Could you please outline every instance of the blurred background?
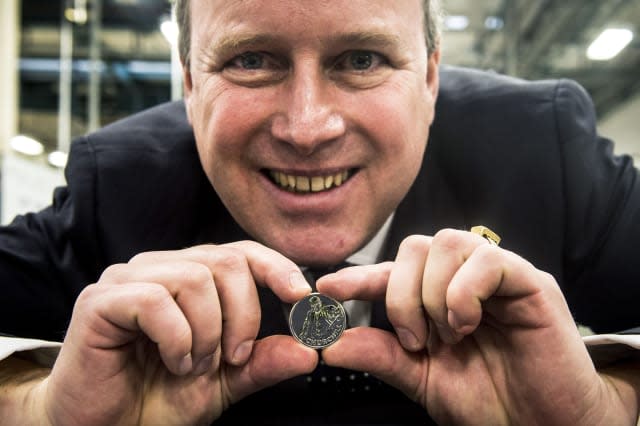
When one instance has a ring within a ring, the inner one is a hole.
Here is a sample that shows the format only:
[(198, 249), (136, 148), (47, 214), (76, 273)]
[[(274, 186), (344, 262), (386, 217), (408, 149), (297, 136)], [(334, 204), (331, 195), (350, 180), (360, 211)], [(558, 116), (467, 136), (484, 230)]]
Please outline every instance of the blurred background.
[[(181, 76), (174, 43), (177, 31), (171, 20), (170, 0), (0, 0), (0, 95), (1, 210), (3, 224), (21, 212), (42, 208), (50, 203), (52, 188), (64, 183), (62, 171), (72, 139), (132, 113), (159, 103), (181, 97)], [(592, 96), (598, 113), (600, 133), (616, 141), (616, 152), (630, 154), (640, 165), (640, 0), (443, 0), (446, 13), (443, 43), (443, 63), (488, 69), (528, 79), (571, 78), (582, 84)]]

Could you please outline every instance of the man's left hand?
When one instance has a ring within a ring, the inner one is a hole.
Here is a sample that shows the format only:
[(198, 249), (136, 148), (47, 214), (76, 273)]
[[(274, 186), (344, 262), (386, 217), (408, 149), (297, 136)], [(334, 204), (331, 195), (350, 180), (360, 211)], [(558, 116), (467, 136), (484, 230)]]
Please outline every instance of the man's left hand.
[(634, 390), (614, 376), (599, 375), (589, 357), (561, 291), (554, 278), (515, 254), (491, 244), (474, 233), (444, 229), (433, 237), (411, 236), (402, 243), (395, 261), (369, 266), (352, 267), (324, 277), (317, 283), (320, 291), (339, 299), (385, 300), (388, 317), (396, 333), (368, 327), (347, 330), (338, 342), (323, 351), (323, 358), (330, 365), (370, 372), (423, 405), (439, 424), (635, 424)]

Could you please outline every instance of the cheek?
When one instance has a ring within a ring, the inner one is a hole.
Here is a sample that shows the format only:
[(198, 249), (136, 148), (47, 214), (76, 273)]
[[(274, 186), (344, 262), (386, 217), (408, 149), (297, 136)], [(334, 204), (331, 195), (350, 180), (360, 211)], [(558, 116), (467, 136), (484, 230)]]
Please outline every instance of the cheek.
[(434, 102), (430, 92), (426, 90), (426, 86), (405, 84), (401, 83), (387, 86), (384, 94), (380, 93), (370, 99), (364, 112), (363, 116), (368, 121), (372, 139), (378, 144), (377, 150), (384, 152), (381, 158), (388, 162), (389, 157), (414, 165), (420, 164), (428, 136), (428, 130), (433, 118)]
[(201, 156), (207, 156), (202, 160), (206, 163), (213, 161), (220, 162), (232, 160), (236, 160), (246, 154), (247, 148), (255, 134), (259, 132), (269, 113), (265, 107), (268, 103), (257, 93), (238, 89), (223, 83), (213, 82), (202, 86), (199, 97), (193, 106), (194, 116), (194, 122), (199, 124), (199, 128), (194, 128)]
[(398, 203), (411, 186), (421, 166), (427, 139), (429, 127), (433, 113), (433, 102), (429, 94), (420, 91), (419, 87), (402, 84), (390, 86), (386, 92), (371, 99), (363, 116), (368, 122), (369, 139), (375, 144), (375, 157), (372, 161), (369, 176), (370, 192), (380, 204), (380, 209), (389, 203)]

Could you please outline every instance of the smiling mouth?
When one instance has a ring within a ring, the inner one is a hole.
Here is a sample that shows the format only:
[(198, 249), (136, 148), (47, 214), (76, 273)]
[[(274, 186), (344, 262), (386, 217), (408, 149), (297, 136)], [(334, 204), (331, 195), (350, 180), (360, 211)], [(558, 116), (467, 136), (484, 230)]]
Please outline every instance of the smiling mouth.
[(312, 176), (294, 175), (271, 170), (266, 172), (272, 182), (287, 191), (299, 193), (315, 193), (330, 190), (340, 186), (352, 177), (355, 172), (354, 170), (346, 170), (338, 172), (332, 174)]

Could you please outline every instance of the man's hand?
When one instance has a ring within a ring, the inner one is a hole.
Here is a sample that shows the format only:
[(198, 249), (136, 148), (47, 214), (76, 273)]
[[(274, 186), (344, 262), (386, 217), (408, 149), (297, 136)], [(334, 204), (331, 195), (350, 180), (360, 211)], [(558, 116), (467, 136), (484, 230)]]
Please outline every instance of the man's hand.
[(515, 254), (490, 244), (477, 234), (444, 229), (434, 237), (411, 236), (402, 243), (395, 261), (371, 266), (348, 268), (322, 278), (317, 284), (320, 291), (340, 299), (385, 299), (388, 317), (395, 330), (395, 334), (372, 328), (358, 328), (346, 331), (338, 342), (323, 351), (323, 358), (328, 364), (370, 372), (422, 404), (434, 419), (443, 424), (635, 424), (636, 406), (628, 387), (621, 386), (609, 376), (606, 380), (597, 373), (583, 344), (562, 294), (554, 279)]
[(272, 250), (253, 242), (240, 242), (221, 246), (200, 246), (180, 251), (147, 253), (136, 256), (129, 263), (110, 267), (102, 275), (98, 283), (87, 287), (78, 298), (62, 350), (50, 375), (36, 390), (46, 416), (54, 424), (108, 425), (119, 424), (181, 424), (208, 423), (219, 416), (231, 404), (251, 393), (285, 379), (312, 371), (318, 360), (316, 352), (299, 344), (290, 336), (272, 336), (256, 341), (260, 320), (260, 309), (256, 285), (268, 286), (283, 302), (294, 302), (311, 291), (295, 264)]

